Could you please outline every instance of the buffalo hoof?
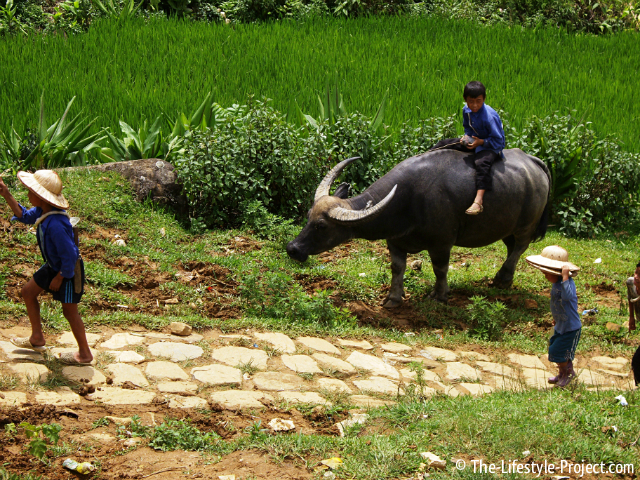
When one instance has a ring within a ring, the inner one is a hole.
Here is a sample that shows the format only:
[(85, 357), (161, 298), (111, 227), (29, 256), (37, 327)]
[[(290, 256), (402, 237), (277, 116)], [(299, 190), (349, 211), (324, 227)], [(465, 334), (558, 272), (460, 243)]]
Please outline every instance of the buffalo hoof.
[(387, 301), (383, 303), (383, 308), (390, 309), (397, 308), (401, 306), (403, 302), (402, 300), (395, 300), (387, 299)]
[(495, 288), (502, 289), (506, 290), (511, 288), (513, 281), (506, 281), (494, 278), (493, 280), (489, 282), (489, 286)]
[(433, 290), (430, 294), (429, 292), (428, 298), (435, 300), (441, 303), (447, 304), (448, 303), (448, 299), (446, 293), (443, 297), (443, 295), (439, 295)]

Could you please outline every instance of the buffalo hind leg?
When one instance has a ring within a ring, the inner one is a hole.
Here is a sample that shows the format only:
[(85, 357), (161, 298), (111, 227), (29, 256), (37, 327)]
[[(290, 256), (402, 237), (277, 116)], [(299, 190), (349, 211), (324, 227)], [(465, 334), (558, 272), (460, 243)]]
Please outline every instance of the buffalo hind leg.
[(449, 291), (447, 276), (449, 265), (450, 253), (451, 247), (435, 250), (428, 249), (431, 260), (433, 270), (436, 277), (434, 288), (428, 297), (447, 304), (447, 298)]
[(391, 258), (391, 266), (392, 276), (390, 292), (384, 300), (383, 305), (384, 308), (395, 308), (400, 306), (403, 302), (404, 292), (403, 282), (406, 265), (407, 253), (399, 249), (387, 242)]
[(491, 283), (494, 287), (502, 289), (507, 289), (511, 287), (516, 267), (521, 256), (528, 247), (530, 242), (529, 236), (524, 238), (516, 238), (514, 235), (504, 238), (503, 241), (507, 247), (507, 257), (505, 261)]

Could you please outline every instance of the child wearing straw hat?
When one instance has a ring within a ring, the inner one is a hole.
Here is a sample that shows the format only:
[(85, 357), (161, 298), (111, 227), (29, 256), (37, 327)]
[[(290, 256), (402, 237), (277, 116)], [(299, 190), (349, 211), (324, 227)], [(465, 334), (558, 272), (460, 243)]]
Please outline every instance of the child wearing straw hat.
[[(41, 352), (45, 351), (45, 340), (42, 328), (38, 296), (44, 291), (52, 293), (54, 300), (61, 301), (64, 316), (68, 321), (79, 348), (78, 352), (60, 354), (60, 362), (73, 365), (89, 365), (93, 359), (87, 340), (84, 326), (78, 311), (78, 305), (84, 290), (84, 267), (79, 256), (79, 250), (74, 240), (73, 231), (68, 215), (65, 211), (69, 205), (62, 193), (62, 182), (53, 170), (39, 170), (33, 174), (21, 171), (16, 175), (29, 191), (28, 198), (33, 207), (28, 210), (17, 202), (0, 177), (0, 192), (15, 215), (12, 219), (23, 223), (36, 225), (37, 242), (45, 263), (22, 288), (21, 292), (25, 302), (32, 329), (32, 336), (10, 339), (15, 346)], [(75, 282), (79, 275), (82, 282)]]
[(544, 249), (540, 255), (526, 257), (526, 261), (534, 267), (542, 271), (546, 278), (552, 283), (551, 294), (551, 311), (554, 321), (554, 333), (550, 339), (548, 353), (549, 361), (557, 363), (559, 371), (558, 375), (547, 379), (549, 383), (564, 387), (576, 376), (573, 366), (573, 360), (580, 337), (582, 325), (578, 311), (578, 304), (575, 283), (571, 277), (577, 275), (579, 268), (568, 261), (568, 254), (566, 250), (558, 246), (549, 246)]

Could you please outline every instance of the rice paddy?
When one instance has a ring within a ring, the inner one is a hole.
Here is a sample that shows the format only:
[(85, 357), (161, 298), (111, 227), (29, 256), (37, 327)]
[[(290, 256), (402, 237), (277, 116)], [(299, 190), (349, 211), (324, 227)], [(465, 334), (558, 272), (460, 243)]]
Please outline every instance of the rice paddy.
[(640, 67), (639, 34), (631, 32), (599, 37), (570, 35), (557, 30), (490, 27), (433, 18), (371, 18), (352, 20), (329, 19), (301, 24), (290, 22), (231, 26), (164, 19), (139, 19), (123, 24), (106, 21), (97, 22), (86, 34), (68, 37), (58, 36), (7, 37), (0, 39), (0, 129), (6, 132), (12, 122), (20, 133), (37, 124), (39, 100), (44, 89), (47, 118), (60, 117), (68, 101), (76, 95), (74, 109), (82, 109), (91, 117), (100, 117), (96, 124), (119, 132), (119, 119), (137, 127), (145, 117), (153, 119), (165, 111), (172, 119), (180, 112), (191, 113), (209, 91), (219, 104), (245, 103), (250, 95), (272, 98), (276, 109), (293, 114), (296, 102), (305, 113), (318, 114), (317, 97), (325, 89), (326, 81), (338, 81), (348, 111), (357, 111), (373, 116), (387, 90), (390, 94), (384, 122), (396, 130), (403, 123), (458, 112), (462, 104), (461, 91), (467, 81), (478, 78), (488, 86), (487, 104), (505, 110), (512, 125), (520, 128), (531, 115), (543, 116), (572, 109), (592, 122), (599, 135), (617, 135), (628, 150), (640, 151), (640, 104), (634, 99)]

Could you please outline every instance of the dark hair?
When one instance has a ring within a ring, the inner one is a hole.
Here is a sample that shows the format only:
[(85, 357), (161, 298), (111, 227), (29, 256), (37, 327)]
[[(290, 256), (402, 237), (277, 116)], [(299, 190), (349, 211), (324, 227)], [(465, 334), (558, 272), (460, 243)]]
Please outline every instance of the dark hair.
[(481, 82), (477, 81), (472, 81), (465, 85), (463, 95), (465, 99), (469, 97), (472, 98), (476, 98), (481, 96), (486, 97), (486, 91), (485, 87)]
[(636, 266), (636, 268), (640, 268), (640, 261)]

